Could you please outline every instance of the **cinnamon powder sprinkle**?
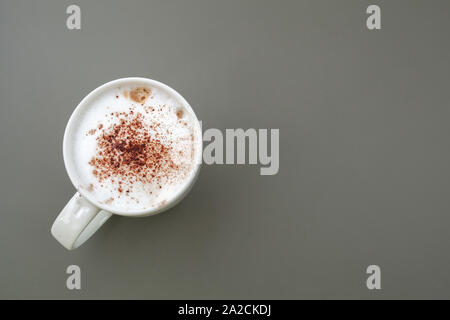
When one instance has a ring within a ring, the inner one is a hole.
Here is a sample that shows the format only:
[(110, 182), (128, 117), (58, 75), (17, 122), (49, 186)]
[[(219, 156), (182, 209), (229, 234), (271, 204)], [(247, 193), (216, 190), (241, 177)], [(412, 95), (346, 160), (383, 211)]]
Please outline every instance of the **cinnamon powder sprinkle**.
[[(92, 174), (101, 182), (107, 180), (111, 180), (114, 184), (114, 178), (121, 182), (128, 183), (126, 195), (133, 188), (134, 183), (154, 183), (158, 184), (165, 183), (169, 180), (178, 176), (182, 173), (178, 165), (175, 164), (171, 157), (172, 146), (170, 142), (162, 143), (158, 137), (158, 133), (155, 130), (159, 124), (148, 125), (144, 123), (144, 117), (140, 112), (128, 113), (122, 112), (113, 115), (117, 116), (117, 122), (101, 130), (97, 138), (97, 150), (95, 156), (88, 162), (93, 168)], [(124, 191), (120, 183), (117, 189), (121, 194)]]
[(88, 131), (88, 135), (94, 135), (96, 131), (96, 129), (92, 129)]
[(111, 204), (114, 200), (115, 199), (111, 197), (109, 198), (103, 202), (106, 204)]
[(143, 104), (147, 100), (151, 93), (151, 89), (146, 87), (139, 87), (130, 91), (130, 96), (131, 100), (135, 101), (135, 102)]

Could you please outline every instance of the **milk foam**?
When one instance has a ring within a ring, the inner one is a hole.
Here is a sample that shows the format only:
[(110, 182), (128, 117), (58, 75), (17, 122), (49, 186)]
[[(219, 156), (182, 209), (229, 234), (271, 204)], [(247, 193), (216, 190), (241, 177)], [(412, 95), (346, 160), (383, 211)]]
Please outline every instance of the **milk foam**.
[[(199, 138), (194, 127), (196, 121), (195, 116), (187, 110), (173, 97), (163, 89), (151, 87), (151, 95), (143, 105), (130, 99), (128, 93), (136, 87), (121, 87), (110, 89), (99, 96), (90, 104), (75, 128), (73, 147), (74, 162), (80, 182), (79, 188), (83, 190), (108, 209), (122, 212), (146, 210), (163, 206), (172, 199), (175, 194), (184, 187), (193, 173), (196, 156), (196, 142)], [(132, 110), (143, 115), (143, 124), (148, 125), (159, 123), (158, 132), (162, 144), (171, 144), (170, 154), (172, 159), (184, 171), (170, 178), (160, 182), (152, 181), (145, 183), (139, 182), (129, 186), (129, 182), (114, 176), (102, 182), (93, 172), (95, 168), (89, 163), (97, 153), (99, 149), (97, 138), (108, 128), (112, 125), (119, 122), (118, 118), (112, 115), (123, 112), (128, 113)], [(119, 193), (119, 183), (121, 179), (120, 190), (125, 190)]]

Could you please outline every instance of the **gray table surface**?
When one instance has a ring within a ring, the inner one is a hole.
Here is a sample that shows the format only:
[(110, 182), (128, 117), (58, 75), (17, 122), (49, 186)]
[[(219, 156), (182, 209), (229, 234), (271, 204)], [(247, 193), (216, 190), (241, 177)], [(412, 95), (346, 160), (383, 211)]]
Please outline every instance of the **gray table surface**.
[[(382, 30), (370, 31), (365, 27), (366, 7), (374, 1), (265, 1), (259, 0), (75, 1), (81, 8), (82, 30), (66, 29), (66, 8), (71, 1), (9, 1), (0, 2), (0, 211), (0, 298), (78, 299), (83, 298), (191, 299), (416, 298), (450, 298), (450, 150), (449, 146), (450, 86), (450, 1), (376, 1), (382, 8)], [(125, 76), (141, 76), (156, 79), (176, 88), (191, 104), (205, 128), (280, 128), (280, 172), (273, 176), (261, 176), (257, 165), (205, 165), (193, 190), (181, 204), (166, 213), (144, 219), (113, 217), (83, 247), (69, 253), (50, 236), (50, 225), (75, 191), (64, 170), (61, 146), (65, 125), (76, 104), (90, 91), (105, 82)], [(382, 289), (369, 291), (366, 286), (366, 266), (374, 264), (382, 267)], [(82, 290), (66, 289), (66, 268), (73, 263), (82, 269)]]

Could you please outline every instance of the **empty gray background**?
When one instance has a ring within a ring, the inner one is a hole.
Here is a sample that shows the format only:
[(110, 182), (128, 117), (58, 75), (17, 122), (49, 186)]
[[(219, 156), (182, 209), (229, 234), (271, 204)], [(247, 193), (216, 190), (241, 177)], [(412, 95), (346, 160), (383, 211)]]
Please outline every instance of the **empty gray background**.
[[(450, 298), (450, 150), (449, 146), (450, 54), (450, 1), (263, 1), (259, 0), (51, 1), (10, 1), (0, 3), (0, 184), (0, 298), (86, 299), (109, 298), (165, 299), (197, 299), (410, 298)], [(204, 166), (194, 188), (181, 204), (166, 213), (146, 218), (113, 217), (83, 247), (69, 253), (50, 236), (51, 223), (75, 191), (65, 172), (62, 156), (62, 137), (67, 120), (78, 102), (90, 91), (108, 81), (125, 76), (143, 76), (161, 81), (177, 89), (190, 103), (205, 128), (280, 128), (280, 172), (274, 176), (259, 176), (259, 166)], [(367, 5), (377, 3), (382, 8), (382, 31), (369, 31), (365, 25)], [(66, 290), (66, 269), (71, 263), (82, 267), (82, 291)], [(382, 291), (369, 291), (366, 287), (366, 268), (375, 263), (382, 269)], [(70, 4), (81, 5), (82, 29), (74, 32), (66, 29), (66, 8)]]

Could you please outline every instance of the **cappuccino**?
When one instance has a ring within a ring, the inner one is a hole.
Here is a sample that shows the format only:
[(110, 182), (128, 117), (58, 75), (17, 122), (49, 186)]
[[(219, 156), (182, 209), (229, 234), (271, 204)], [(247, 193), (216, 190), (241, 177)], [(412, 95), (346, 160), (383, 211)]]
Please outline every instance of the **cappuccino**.
[(177, 98), (163, 88), (137, 85), (111, 87), (90, 101), (72, 136), (73, 140), (71, 153), (74, 157), (73, 164), (79, 178), (79, 188), (108, 210), (115, 212), (121, 212), (157, 209), (164, 206), (173, 199), (177, 197), (189, 182), (195, 172), (195, 162), (199, 157), (198, 142), (201, 138), (198, 133), (197, 119), (191, 110), (187, 110)]

